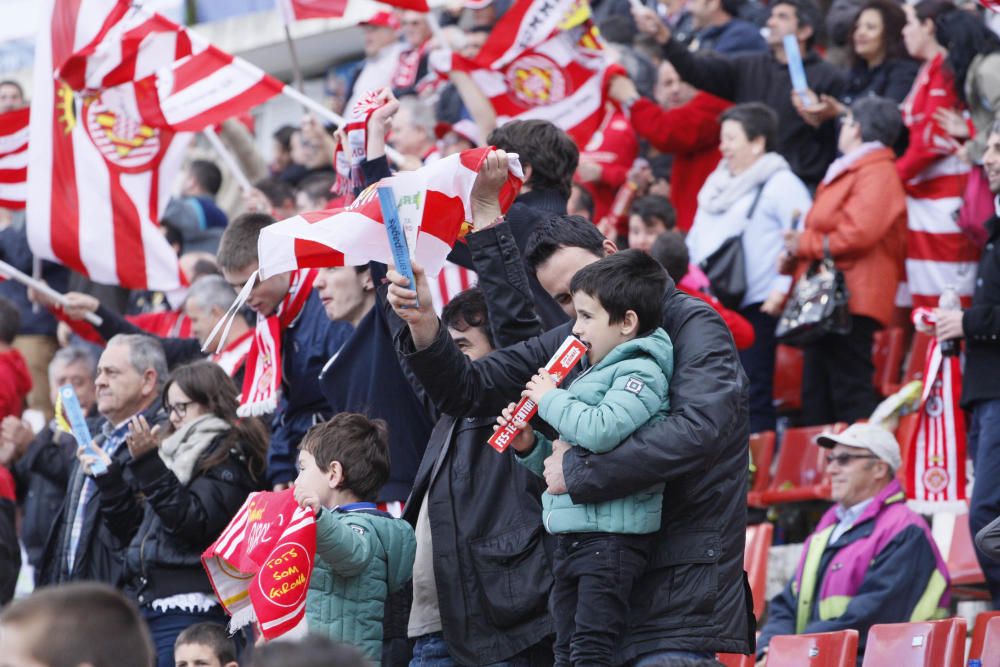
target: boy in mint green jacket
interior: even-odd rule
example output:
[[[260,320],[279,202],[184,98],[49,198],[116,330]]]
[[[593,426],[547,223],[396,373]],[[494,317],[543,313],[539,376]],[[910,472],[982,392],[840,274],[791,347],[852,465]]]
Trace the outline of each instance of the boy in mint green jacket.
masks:
[[[340,413],[328,421],[311,427],[300,445],[294,495],[301,507],[308,507],[316,511],[317,533],[317,552],[306,600],[306,619],[310,631],[360,648],[375,665],[381,661],[384,609],[387,596],[399,589],[411,578],[416,545],[413,529],[408,523],[379,510],[372,500],[389,477],[389,450],[386,423],[356,413]]]
[[[667,275],[658,262],[639,250],[628,250],[605,257],[581,269],[571,280],[570,290],[577,317],[572,332],[588,346],[588,368],[565,389],[557,388],[555,381],[543,368],[530,380],[523,394],[538,403],[538,416],[558,431],[561,440],[594,453],[608,452],[645,424],[665,417],[668,409],[668,385],[673,367],[672,342],[660,326]],[[550,601],[556,629],[555,666],[613,665],[613,651],[625,628],[630,593],[638,576],[644,571],[649,555],[649,535],[659,529],[663,495],[662,483],[643,492],[597,504],[574,504],[569,494],[543,494],[543,521],[547,531],[557,536],[553,570],[555,580]],[[520,421],[513,424],[523,429],[512,445],[520,462],[542,476],[544,459],[552,453],[552,442]],[[502,427],[509,420],[515,404],[510,404],[498,421]]]

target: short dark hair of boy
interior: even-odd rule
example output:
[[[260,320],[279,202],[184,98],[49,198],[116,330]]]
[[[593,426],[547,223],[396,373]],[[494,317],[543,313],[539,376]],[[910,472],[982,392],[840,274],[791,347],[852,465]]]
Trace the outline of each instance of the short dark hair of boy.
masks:
[[[373,667],[359,650],[350,645],[334,642],[323,635],[309,635],[297,641],[275,641],[255,649],[253,657],[253,667]]]
[[[676,225],[676,214],[673,206],[666,198],[656,195],[648,195],[637,199],[632,206],[631,213],[640,217],[646,227],[652,227],[658,222],[662,223],[665,230],[672,230]]]
[[[277,209],[286,206],[294,205],[295,197],[295,192],[291,185],[281,180],[274,178],[264,178],[254,184],[254,187],[263,193],[268,200],[273,209]]]
[[[20,312],[14,303],[5,298],[0,297],[0,342],[11,344],[17,335],[20,329],[21,317]]]
[[[578,247],[589,251],[599,258],[605,255],[604,243],[606,239],[593,223],[580,216],[553,216],[538,224],[527,240],[525,248],[525,258],[532,271],[537,271],[538,267],[547,262],[557,250],[567,247]]]
[[[662,324],[663,298],[667,285],[667,273],[657,261],[642,251],[632,249],[615,253],[588,265],[578,271],[573,277],[570,284],[570,293],[582,292],[597,300],[608,313],[610,323],[622,322],[628,309],[634,311],[638,318],[638,333],[643,336]]]
[[[387,423],[379,419],[371,419],[362,414],[344,412],[336,415],[328,421],[314,426],[307,432],[300,445],[300,449],[311,454],[322,471],[327,471],[332,461],[338,461],[343,469],[343,479],[341,487],[357,496],[362,501],[373,501],[377,493],[389,478],[390,462]]]
[[[521,165],[532,167],[532,174],[526,183],[534,190],[547,189],[557,190],[564,197],[569,197],[573,175],[577,168],[579,159],[579,150],[569,135],[548,121],[537,119],[508,122],[493,130],[487,139],[487,143],[505,151],[519,154]]]
[[[719,119],[720,123],[731,121],[738,123],[742,128],[748,140],[752,141],[760,136],[765,138],[765,151],[769,152],[775,149],[777,139],[778,117],[774,110],[762,102],[749,102],[734,106],[722,113]]]
[[[174,644],[175,653],[181,645],[199,645],[209,647],[221,666],[237,660],[235,645],[224,626],[216,623],[204,622],[188,626],[178,636]]]
[[[221,238],[217,255],[217,264],[222,271],[241,271],[254,264],[258,264],[258,239],[262,229],[274,223],[275,219],[270,215],[262,213],[245,213],[234,219],[225,229]]]
[[[222,174],[218,166],[213,162],[206,160],[193,160],[189,166],[188,170],[191,176],[200,187],[214,197],[220,190],[222,183]]]
[[[153,647],[148,628],[134,604],[118,591],[106,584],[93,582],[76,582],[40,589],[30,596],[14,601],[0,613],[0,626],[16,626],[28,639],[28,652],[32,659],[47,667],[73,667],[85,663],[97,667],[151,667],[155,664]]]
[[[675,282],[679,282],[688,273],[690,260],[688,249],[683,235],[677,231],[673,230],[658,235],[650,250],[651,256],[666,270],[668,274]]]
[[[463,332],[470,328],[477,328],[485,335],[492,348],[496,348],[489,322],[488,311],[484,292],[478,287],[474,287],[462,291],[453,297],[443,309],[441,315],[441,320],[446,326]]]

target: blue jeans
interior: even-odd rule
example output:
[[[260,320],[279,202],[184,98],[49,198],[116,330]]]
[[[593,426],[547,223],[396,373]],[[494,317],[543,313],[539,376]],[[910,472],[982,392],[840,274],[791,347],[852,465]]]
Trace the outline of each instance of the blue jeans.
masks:
[[[663,664],[671,664],[673,660],[681,658],[686,659],[706,659],[710,660],[715,658],[715,654],[710,651],[665,650],[642,655],[633,662],[631,667],[659,667]]]
[[[205,622],[213,622],[225,627],[229,620],[220,607],[216,606],[207,612],[189,612],[182,610],[172,610],[165,612],[158,611],[148,607],[144,607],[140,610],[149,627],[157,657],[157,667],[174,667],[174,644],[179,634],[188,627],[195,624]]]
[[[412,658],[408,667],[458,667],[457,663],[451,658],[442,634],[438,632],[422,636],[416,639]],[[507,660],[489,665],[488,667],[533,667],[538,665],[551,663],[551,658],[542,663],[532,657],[544,652],[541,645],[530,648]]]
[[[986,525],[1000,515],[1000,485],[996,484],[1000,477],[1000,399],[978,401],[972,408],[967,437],[969,455],[973,460],[976,481],[971,499],[969,519],[973,536]],[[994,609],[1000,609],[1000,564],[980,552],[977,547],[976,553],[991,593]]]

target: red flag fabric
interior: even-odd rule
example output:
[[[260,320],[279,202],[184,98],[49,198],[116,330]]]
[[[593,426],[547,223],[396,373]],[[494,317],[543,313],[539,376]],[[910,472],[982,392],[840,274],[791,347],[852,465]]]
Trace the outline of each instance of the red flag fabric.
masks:
[[[561,30],[567,30],[583,24],[591,15],[588,3],[584,0],[518,0],[499,20],[474,60],[474,65],[479,68],[500,69],[525,52],[542,44]]]
[[[452,58],[453,68],[467,71],[490,101],[496,113],[498,123],[538,118],[550,121],[568,133],[580,147],[585,146],[598,128],[605,113],[607,83],[613,75],[625,73],[621,65],[613,64],[602,45],[595,26],[588,20],[583,25],[557,33],[537,46],[524,51],[497,69],[482,68],[458,56]]]
[[[906,486],[908,497],[916,503],[916,508],[922,511],[940,511],[950,509],[953,503],[955,508],[965,512],[966,505],[966,433],[963,412],[959,405],[961,389],[961,368],[959,356],[943,356],[936,340],[931,340],[925,359],[924,385],[917,424],[907,451]],[[914,322],[921,320],[933,325],[933,310],[928,308],[916,308],[913,313]]]
[[[27,192],[28,141],[30,110],[25,108],[0,115],[0,207],[17,210],[25,208]]]
[[[116,87],[94,95],[78,96],[66,83],[52,78],[53,67],[93,42],[106,26],[119,5],[105,0],[48,0],[41,12],[43,29],[37,36],[29,150],[27,225],[29,242],[36,257],[59,262],[99,282],[136,289],[175,290],[186,284],[176,256],[155,223],[167,204],[189,137],[154,128],[130,115],[122,93]]]
[[[319,18],[334,18],[343,16],[347,8],[348,0],[278,0],[278,8],[285,23],[289,24],[295,21]]]
[[[264,638],[269,641],[290,633],[295,636],[305,633],[305,603],[316,553],[316,525],[313,510],[299,508],[290,489],[279,493],[265,492],[252,493],[234,518],[220,536],[202,555],[202,562],[217,596],[226,612],[232,617],[230,629],[234,631],[254,621]]]
[[[304,268],[361,265],[373,261],[389,263],[392,257],[376,191],[378,183],[365,189],[352,204],[346,208],[304,213],[263,228],[258,243],[259,268],[262,281],[278,273]],[[414,243],[410,238],[410,254],[432,277],[437,275],[458,236],[464,221],[471,219],[470,193],[481,165],[491,147],[468,150],[442,159],[415,171],[399,173],[390,180],[400,205],[401,217],[408,207],[419,226]],[[520,163],[512,157],[509,167],[508,179],[501,193],[501,208],[506,211],[519,191],[523,178]]]
[[[1000,0],[980,0],[980,4],[981,4],[986,8],[996,12],[1000,13]]]

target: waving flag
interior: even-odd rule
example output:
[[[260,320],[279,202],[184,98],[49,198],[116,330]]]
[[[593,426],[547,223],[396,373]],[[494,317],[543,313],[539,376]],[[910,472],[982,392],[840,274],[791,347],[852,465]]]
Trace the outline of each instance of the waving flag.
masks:
[[[0,115],[0,207],[17,210],[25,208],[27,189],[28,142],[30,110],[25,108]]]
[[[465,70],[489,99],[496,113],[498,125],[513,120],[542,119],[550,121],[568,133],[579,146],[585,146],[598,128],[605,113],[606,85],[611,76],[625,71],[620,66],[612,63],[601,43],[595,27],[588,21],[582,25],[557,33],[537,46],[522,52],[499,69],[483,68],[454,55],[451,64],[456,69]]]
[[[230,629],[234,631],[252,622],[256,623],[265,639],[271,640],[284,635],[291,637],[306,634],[305,604],[316,553],[316,527],[314,511],[298,507],[292,489],[281,492],[257,492],[250,494],[243,506],[220,536],[202,555],[202,562],[217,596],[226,612],[231,615]]]
[[[360,265],[373,261],[390,263],[392,258],[376,191],[377,183],[368,187],[348,208],[304,213],[263,228],[258,243],[260,275],[263,281],[276,274],[303,268]],[[414,206],[419,224],[415,246],[410,248],[411,256],[432,276],[437,275],[458,236],[464,221],[471,219],[470,195],[480,166],[491,148],[477,148],[447,157],[414,171],[401,173],[393,177],[392,185],[401,208]],[[511,157],[508,177],[500,196],[501,207],[505,212],[519,191],[523,178],[520,163]]]
[[[65,82],[53,79],[54,67],[94,42],[106,31],[121,3],[97,0],[48,0],[42,12],[42,27],[36,43],[34,88],[30,124],[27,224],[28,240],[36,257],[59,262],[99,282],[137,289],[175,290],[184,284],[177,257],[155,223],[167,204],[189,137],[154,128],[129,115],[117,88],[86,96],[77,95]]]
[[[319,18],[334,18],[344,16],[349,0],[277,0],[278,8],[285,23],[289,24],[295,21]],[[426,0],[379,0],[383,4],[391,5],[404,10],[412,10],[425,13],[431,11]]]
[[[476,66],[481,68],[500,69],[525,52],[540,45],[562,30],[568,30],[581,25],[592,16],[587,0],[518,0],[500,19],[474,60]]]

